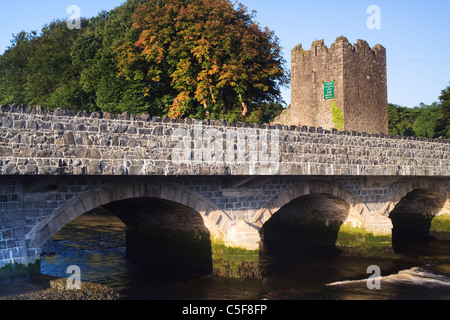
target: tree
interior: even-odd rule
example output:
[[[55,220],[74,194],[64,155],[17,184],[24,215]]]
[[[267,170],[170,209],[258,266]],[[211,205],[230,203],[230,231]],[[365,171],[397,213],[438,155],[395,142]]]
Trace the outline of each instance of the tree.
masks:
[[[420,136],[430,138],[436,138],[436,128],[439,122],[442,115],[440,109],[431,107],[425,107],[416,119],[413,125],[413,129],[416,136]]]
[[[449,139],[450,137],[450,87],[449,85],[446,89],[442,90],[441,94],[439,98],[441,103],[442,113],[441,121],[439,125],[439,128],[441,131],[442,136]]]
[[[21,32],[13,39],[12,44],[0,58],[0,102],[5,103],[13,103],[33,105],[40,105],[51,108],[74,108],[80,105],[82,96],[78,82],[78,71],[73,67],[70,53],[74,43],[82,31],[69,29],[64,21],[56,20],[43,27],[40,35],[35,31],[29,33]],[[81,22],[85,26],[86,20]]]
[[[146,2],[146,0],[129,0],[122,5],[108,12],[104,11],[97,16],[91,19],[85,32],[77,41],[72,50],[73,63],[81,70],[80,83],[88,98],[84,107],[89,110],[99,110],[117,113],[121,113],[125,111],[132,113],[148,112],[159,115],[157,110],[152,106],[152,101],[144,97],[145,85],[140,79],[126,79],[118,77],[119,73],[117,68],[118,60],[118,53],[117,48],[126,42],[136,38],[133,33],[132,26],[132,16],[137,7]]]
[[[288,78],[284,69],[284,60],[281,55],[281,49],[273,32],[267,29],[263,29],[253,20],[254,16],[248,14],[245,7],[239,3],[236,9],[229,0],[150,0],[138,8],[133,18],[133,30],[138,32],[138,40],[130,41],[118,47],[119,67],[122,76],[128,80],[140,80],[145,84],[145,95],[151,100],[163,100],[163,113],[173,118],[189,116],[199,118],[235,120],[244,120],[250,116],[254,121],[261,102],[281,102],[280,86],[287,83]]]
[[[0,103],[5,104],[11,104],[15,103],[22,104],[27,104],[26,92],[27,78],[29,72],[28,67],[28,60],[34,51],[34,42],[37,32],[28,33],[23,31],[14,36],[10,46],[0,57]]]
[[[431,138],[448,137],[448,120],[445,120],[445,113],[444,108],[445,102],[445,96],[446,90],[444,90],[441,99],[442,102],[434,102],[433,104],[429,105],[422,103],[418,106],[413,108],[408,108],[390,104],[388,106],[389,128],[389,133],[393,135],[414,136],[421,136]]]
[[[68,29],[65,21],[56,20],[43,27],[40,34],[23,32],[17,35],[9,49],[0,58],[0,102],[27,104],[33,106],[40,105],[54,109],[59,107],[75,110],[144,113],[160,116],[206,118],[234,121],[263,122],[271,119],[282,110],[280,87],[288,83],[288,75],[284,68],[285,62],[281,55],[281,49],[273,32],[267,29],[262,29],[243,5],[233,4],[228,0],[127,0],[124,4],[110,11],[104,11],[90,20],[82,19],[82,30]]]
[[[413,125],[416,117],[414,115],[413,109],[392,104],[388,104],[389,134],[395,135],[410,136],[414,136]]]
[[[66,108],[73,109],[81,106],[81,102],[80,89],[78,81],[79,71],[72,65],[71,50],[76,40],[83,31],[75,29],[69,29],[65,21],[57,20],[43,27],[41,35],[34,39],[34,53],[28,58],[27,65],[27,83],[26,88],[28,96],[28,103],[32,105],[42,105],[51,108]],[[82,22],[85,27],[86,21]]]
[[[392,104],[388,104],[388,126],[389,134],[394,135],[400,135],[400,130],[396,127],[400,120],[400,117],[399,112],[397,106]]]

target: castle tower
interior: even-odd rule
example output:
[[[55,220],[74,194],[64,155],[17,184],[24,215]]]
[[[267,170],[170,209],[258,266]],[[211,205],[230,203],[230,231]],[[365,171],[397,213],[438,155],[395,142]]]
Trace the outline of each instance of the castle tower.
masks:
[[[359,40],[353,45],[344,37],[339,37],[328,49],[322,40],[313,42],[310,50],[305,51],[300,44],[292,50],[291,81],[291,105],[274,122],[290,125],[304,125],[324,128],[330,130],[337,127],[332,118],[332,106],[334,101],[336,106],[343,112],[344,124],[343,130],[373,133],[388,133],[386,55],[385,48],[377,44],[372,50],[365,40]]]

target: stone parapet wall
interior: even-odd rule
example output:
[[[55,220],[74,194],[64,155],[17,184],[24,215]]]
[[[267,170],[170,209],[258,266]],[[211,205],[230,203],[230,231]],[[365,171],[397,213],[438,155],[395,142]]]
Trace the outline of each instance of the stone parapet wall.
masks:
[[[450,176],[450,144],[448,140],[431,139],[351,132],[328,131],[321,128],[277,125],[252,125],[244,123],[229,123],[224,121],[181,119],[175,120],[144,115],[135,116],[130,114],[115,115],[108,113],[95,112],[91,113],[62,110],[50,111],[45,109],[6,105],[1,107],[0,118],[0,174],[5,175],[181,175],[281,175],[380,176]]]

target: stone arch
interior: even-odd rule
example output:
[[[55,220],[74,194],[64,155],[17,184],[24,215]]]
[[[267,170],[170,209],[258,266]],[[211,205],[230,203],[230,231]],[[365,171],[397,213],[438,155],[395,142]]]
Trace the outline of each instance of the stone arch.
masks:
[[[296,199],[306,195],[315,194],[327,194],[337,198],[343,200],[350,205],[350,210],[349,215],[352,214],[360,219],[361,225],[370,218],[370,211],[365,204],[360,201],[353,193],[346,188],[330,181],[324,181],[316,180],[314,181],[307,181],[292,186],[285,189],[273,197],[256,213],[252,219],[252,223],[259,228],[260,228],[278,211],[285,205]]]
[[[231,226],[231,219],[225,212],[218,208],[208,200],[190,190],[178,185],[158,185],[136,182],[134,183],[124,183],[107,185],[88,191],[69,200],[35,226],[25,237],[28,248],[40,248],[51,236],[59,231],[67,224],[83,214],[88,212],[97,207],[116,201],[137,198],[156,198],[175,202],[188,207],[198,212],[201,216],[207,229],[214,238],[223,238]]]
[[[450,193],[446,186],[438,181],[433,179],[418,178],[407,182],[394,192],[394,193],[383,209],[382,214],[390,219],[393,225],[392,234],[392,241],[394,252],[400,252],[407,251],[428,242],[432,240],[448,240],[450,237],[449,229],[450,215]]]
[[[430,179],[415,179],[406,183],[394,192],[390,199],[386,203],[381,212],[383,216],[389,217],[390,214],[401,200],[412,191],[420,189],[427,189],[435,192],[441,195],[448,200],[444,209],[444,211],[446,207],[449,215],[450,213],[450,190],[443,184],[438,181]]]

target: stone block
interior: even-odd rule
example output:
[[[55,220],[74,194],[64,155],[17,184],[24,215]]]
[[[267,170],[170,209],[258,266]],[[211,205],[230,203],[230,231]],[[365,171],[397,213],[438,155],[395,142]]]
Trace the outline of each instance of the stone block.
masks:
[[[101,164],[102,162],[98,160],[91,160],[87,166],[87,173],[91,175],[100,175],[102,172],[102,168]]]
[[[40,230],[35,234],[33,234],[33,237],[28,240],[28,247],[31,248],[39,248],[54,234],[48,225],[46,225]]]
[[[19,171],[15,163],[11,162],[4,166],[3,169],[3,174],[8,175],[15,175],[19,174]]]
[[[65,214],[70,222],[71,221],[72,221],[78,217],[78,216],[74,208],[73,207],[69,207],[69,208],[65,210]]]
[[[201,214],[201,215],[205,215],[209,208],[209,205],[205,202],[199,199],[196,204],[194,208],[194,210],[195,210]]]
[[[194,196],[196,195],[191,194],[189,195],[189,199],[187,205],[187,206],[194,209],[196,206],[198,201],[199,201],[198,197]]]
[[[55,234],[60,230],[68,223],[70,222],[70,220],[68,216],[64,211],[63,213],[61,213],[50,221],[47,225],[50,229],[53,235],[54,234]]]
[[[24,174],[27,175],[31,175],[38,174],[39,170],[39,167],[36,165],[32,164],[25,166]]]
[[[161,189],[161,198],[166,200],[173,201],[175,200],[176,193],[176,189],[169,186],[162,186]]]
[[[76,158],[81,159],[86,158],[88,151],[87,147],[83,146],[77,146],[75,150],[75,156]]]
[[[99,150],[92,148],[91,148],[87,151],[86,158],[91,159],[101,159],[101,154]]]
[[[11,149],[12,148],[0,146],[0,157],[8,157],[13,156],[13,153]]]
[[[220,223],[222,219],[222,212],[218,210],[214,210],[216,211],[211,212],[211,214],[209,214],[209,218],[211,222],[215,225],[220,225]]]
[[[75,140],[73,132],[69,131],[68,132],[64,132],[63,136],[63,140],[66,145],[73,145],[75,144]]]

